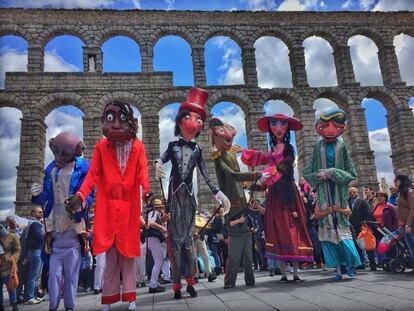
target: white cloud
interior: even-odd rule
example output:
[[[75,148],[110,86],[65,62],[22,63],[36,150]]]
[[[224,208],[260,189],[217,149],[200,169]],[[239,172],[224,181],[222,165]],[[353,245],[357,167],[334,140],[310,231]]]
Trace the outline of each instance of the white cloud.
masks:
[[[63,58],[56,53],[56,51],[52,51],[48,52],[48,50],[45,54],[45,62],[44,71],[47,72],[73,72],[80,71],[80,69],[74,65],[66,62]]]
[[[391,149],[389,135],[387,127],[369,132],[369,139],[371,148],[374,152],[375,156],[375,160],[378,180],[380,180],[383,176],[389,184],[393,183],[394,174],[393,172],[392,161],[390,157],[391,153]]]
[[[414,10],[414,1],[410,0],[391,0],[393,1],[387,0],[379,0],[378,2],[373,9],[373,11],[391,11],[406,10],[410,11]],[[370,1],[373,2],[373,0]]]
[[[256,68],[257,68],[258,81],[259,87],[265,88],[282,87],[292,87],[292,77],[288,54],[289,52],[287,46],[280,39],[273,37],[260,37],[255,43]]]
[[[220,51],[223,53],[221,57],[221,65],[215,70],[219,73],[219,77],[217,79],[219,85],[227,85],[244,84],[244,80],[243,71],[241,60],[241,50],[239,46],[232,40],[227,37],[218,36],[211,39],[212,45],[216,47]]]
[[[372,9],[374,5],[377,0],[360,0],[360,8],[364,10],[370,10]]]
[[[299,0],[284,0],[286,1],[282,2],[278,9],[278,11],[304,11],[305,9],[305,5],[301,4]]]
[[[294,112],[292,108],[285,102],[281,100],[270,100],[265,103],[264,107],[264,111],[266,116],[270,116],[276,114],[284,114],[289,116],[293,116]]]
[[[340,6],[342,7],[340,8],[344,9],[348,9],[354,5],[354,4],[353,0],[348,0]]]
[[[174,8],[175,0],[165,0],[165,1],[168,6],[166,9],[167,10],[175,9]]]
[[[34,8],[61,8],[65,9],[82,8],[86,9],[99,8],[108,8],[116,4],[117,0],[38,0],[34,1],[20,0],[10,0],[11,5],[15,7]],[[137,7],[139,7],[140,1],[138,0],[132,0],[133,4]]]
[[[318,37],[312,37],[308,38],[304,41],[305,55],[306,69],[308,80],[310,86],[336,86],[337,82],[336,71],[333,54],[332,56],[333,50],[329,43],[325,39]]]
[[[406,82],[408,86],[409,85],[414,85],[414,72],[413,68],[412,57],[414,54],[414,38],[403,34],[394,37],[394,43],[400,71],[402,80]]]
[[[370,39],[364,36],[358,35],[350,38],[347,44],[350,46],[351,54],[352,61],[356,79],[359,82],[364,86],[369,85],[383,85],[381,73],[379,65],[378,54],[378,49],[374,42]]]
[[[4,88],[5,76],[5,72],[27,71],[27,52],[18,52],[18,51],[8,47],[2,47],[0,51],[0,88]]]
[[[248,10],[259,11],[269,11],[276,10],[277,6],[274,0],[244,0],[242,1],[246,3],[246,6]]]

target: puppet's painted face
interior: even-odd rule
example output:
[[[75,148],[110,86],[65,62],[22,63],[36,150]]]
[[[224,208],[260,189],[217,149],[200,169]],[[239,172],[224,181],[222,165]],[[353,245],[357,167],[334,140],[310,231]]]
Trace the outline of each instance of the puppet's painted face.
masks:
[[[131,124],[128,122],[128,118],[119,106],[112,104],[107,106],[104,112],[102,119],[102,129],[103,135],[107,137],[111,141],[115,143],[123,143],[129,140],[133,137],[132,128]]]
[[[69,163],[73,161],[76,156],[82,156],[82,147],[83,145],[81,141],[77,136],[72,133],[68,132],[63,132],[52,138],[49,142],[49,146],[55,158],[55,163],[58,168],[63,168]]]
[[[271,118],[269,122],[269,126],[271,131],[278,141],[282,141],[283,137],[285,136],[287,132],[289,127],[288,122],[287,120],[275,119]]]
[[[340,123],[330,120],[332,121],[322,122],[318,122],[315,127],[316,132],[321,136],[323,137],[324,142],[329,143],[331,143],[336,142],[338,137],[342,135],[345,129],[345,125],[344,123]]]
[[[235,128],[227,124],[226,124],[222,126],[218,126],[214,127],[213,134],[213,142],[216,147],[218,151],[224,152],[230,150],[231,146],[232,146],[233,140],[236,134],[236,132]]]
[[[180,120],[179,125],[181,132],[182,137],[187,141],[192,141],[190,140],[194,139],[198,132],[202,129],[203,125],[203,121],[201,117],[198,113],[191,111],[188,115],[184,117]]]

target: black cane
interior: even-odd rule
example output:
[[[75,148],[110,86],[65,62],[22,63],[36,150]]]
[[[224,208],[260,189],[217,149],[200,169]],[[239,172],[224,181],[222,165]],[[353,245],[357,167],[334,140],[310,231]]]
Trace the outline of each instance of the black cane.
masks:
[[[220,204],[215,210],[211,216],[209,218],[204,226],[199,230],[198,235],[200,235],[202,231],[206,228],[213,218],[218,212],[219,210],[222,206],[222,204]]]

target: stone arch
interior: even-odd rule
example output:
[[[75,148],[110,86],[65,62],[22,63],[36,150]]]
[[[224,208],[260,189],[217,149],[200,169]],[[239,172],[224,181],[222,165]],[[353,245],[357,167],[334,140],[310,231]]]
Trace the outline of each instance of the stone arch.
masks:
[[[414,37],[414,27],[406,26],[401,26],[393,29],[392,34],[393,37],[400,34],[404,34],[408,35],[412,37]]]
[[[38,102],[38,106],[36,108],[43,117],[44,118],[54,109],[60,106],[65,105],[71,105],[79,109],[83,112],[86,117],[89,111],[93,111],[97,108],[90,107],[90,106],[85,98],[75,93],[65,92],[59,92],[57,93],[52,93],[44,97]]]
[[[305,40],[313,36],[321,37],[321,38],[326,40],[331,46],[333,49],[337,48],[340,44],[340,42],[336,34],[325,27],[319,26],[320,27],[311,28],[303,33],[301,35],[300,39],[302,43],[301,46],[302,46]]]
[[[12,94],[2,93],[0,93],[0,108],[4,107],[8,107],[15,108],[21,111],[23,116],[30,116],[31,114],[31,110],[29,107],[23,100],[16,96]]]
[[[211,27],[211,29],[210,29],[202,35],[200,41],[203,46],[205,46],[206,42],[210,39],[217,36],[226,36],[228,37],[238,44],[238,46],[242,49],[245,45],[245,41],[240,31],[233,29],[225,29],[217,27]]]
[[[349,109],[349,105],[353,104],[354,102],[351,96],[348,94],[343,90],[339,88],[317,88],[317,89],[314,93],[314,98],[312,99],[312,103],[317,99],[321,98],[325,98],[330,100],[334,102],[334,103],[338,105],[338,107],[346,111]]]
[[[143,111],[145,111],[148,106],[141,96],[137,94],[124,91],[119,91],[115,92],[112,92],[107,94],[100,98],[97,102],[97,109],[99,110],[98,115],[102,115],[103,110],[108,103],[114,100],[120,100],[126,102],[135,107],[139,110],[142,116],[144,115]]]
[[[376,45],[379,50],[379,47],[383,45],[384,43],[383,39],[381,35],[378,31],[374,30],[370,27],[366,26],[362,27],[351,27],[347,32],[345,36],[346,38],[346,42],[348,42],[350,38],[354,36],[359,35],[365,36],[372,40]]]
[[[187,89],[177,89],[179,90],[169,91],[161,94],[156,98],[155,99],[153,103],[154,108],[157,108],[157,111],[159,111],[169,104],[179,102],[177,103],[185,102],[188,91]]]
[[[215,105],[221,102],[225,102],[226,101],[231,102],[239,106],[247,117],[249,112],[254,108],[251,100],[247,95],[247,94],[240,90],[224,90],[220,90],[216,92],[209,98],[207,102],[206,109],[210,110]]]
[[[358,99],[361,104],[363,99],[367,97],[375,99],[382,103],[386,110],[388,114],[392,115],[397,109],[403,109],[406,107],[404,103],[402,103],[399,97],[391,90],[385,87],[370,87],[362,90],[358,95]]]
[[[259,102],[261,106],[262,112],[263,110],[263,104],[268,101],[271,100],[275,100],[279,99],[285,101],[293,110],[295,115],[299,115],[299,113],[300,107],[304,105],[304,103],[303,99],[299,94],[292,90],[288,89],[289,90],[272,89],[267,91],[260,97],[260,98]]]
[[[100,47],[102,48],[102,45],[108,40],[113,37],[118,36],[124,36],[136,42],[140,49],[142,55],[142,49],[146,44],[146,43],[145,39],[141,36],[139,32],[134,29],[133,27],[117,26],[111,26],[106,28],[97,34],[97,36],[95,39],[95,44]]]
[[[0,25],[0,36],[13,35],[23,37],[29,44],[29,41],[33,40],[32,36],[27,30],[16,25],[9,25],[4,24]]]
[[[83,41],[84,45],[91,45],[91,40],[87,32],[83,29],[77,26],[69,25],[62,26],[60,25],[54,25],[49,28],[41,33],[36,39],[36,43],[40,45],[44,49],[48,43],[55,37],[63,35],[71,35],[76,37]]]
[[[292,34],[287,31],[286,30],[275,27],[267,27],[264,29],[260,29],[260,33],[259,31],[252,39],[253,42],[252,45],[259,39],[266,36],[274,37],[283,41],[288,48],[290,50],[295,44],[296,39],[294,38]]]
[[[160,27],[153,31],[149,37],[150,37],[150,41],[153,47],[160,39],[161,39],[166,36],[177,36],[181,38],[187,42],[191,47],[191,48],[195,46],[197,44],[197,40],[193,34],[187,28],[178,26],[171,26],[169,27]]]

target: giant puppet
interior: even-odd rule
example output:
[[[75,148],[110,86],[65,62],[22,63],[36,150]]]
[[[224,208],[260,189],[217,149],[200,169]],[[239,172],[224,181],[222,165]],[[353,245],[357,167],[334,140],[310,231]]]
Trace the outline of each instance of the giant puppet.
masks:
[[[140,239],[141,209],[140,205],[141,195],[141,187],[145,197],[149,190],[149,184],[146,153],[144,144],[136,137],[138,123],[129,104],[119,101],[114,101],[106,104],[101,121],[104,138],[98,140],[93,153],[90,169],[79,191],[73,196],[68,199],[68,209],[76,209],[91,191],[96,186],[96,197],[94,227],[94,234],[92,244],[94,254],[106,253],[106,262],[102,292],[102,298],[103,310],[110,310],[110,305],[120,300],[129,302],[128,309],[134,311],[136,296],[136,270],[135,257],[140,256]],[[121,277],[122,275],[122,295],[120,291]]]
[[[48,283],[49,295],[49,310],[57,310],[59,305],[61,292],[62,278],[64,278],[64,305],[66,309],[74,309],[75,305],[79,272],[81,261],[81,246],[79,235],[86,232],[85,224],[82,215],[82,209],[79,205],[76,211],[67,212],[65,205],[66,196],[76,193],[81,185],[88,171],[89,165],[88,161],[80,157],[83,147],[81,140],[74,134],[70,132],[62,132],[49,141],[49,146],[54,156],[54,160],[45,168],[43,185],[36,183],[31,186],[32,202],[44,206],[44,214],[46,225],[46,252],[50,254],[50,266]],[[39,271],[33,273],[40,275],[42,265],[38,264]],[[31,292],[29,296],[37,294]]]
[[[332,109],[326,112],[320,113],[315,126],[316,132],[323,138],[316,143],[312,156],[304,172],[304,177],[312,186],[317,188],[317,205],[315,208],[315,218],[319,219],[318,230],[318,237],[321,242],[326,266],[332,268],[336,268],[337,273],[334,280],[338,280],[342,279],[340,265],[346,266],[347,274],[352,277],[354,274],[352,268],[361,264],[352,236],[349,226],[349,217],[351,213],[347,203],[348,199],[348,188],[349,184],[356,176],[356,172],[352,160],[342,139],[337,138],[343,134],[345,129],[346,117],[345,112],[339,109]]]
[[[288,281],[284,262],[289,261],[293,263],[293,281],[300,281],[298,274],[298,262],[313,262],[313,251],[311,240],[307,231],[305,207],[303,201],[300,197],[294,179],[293,165],[295,158],[293,147],[290,143],[290,130],[296,131],[302,129],[303,125],[298,119],[281,114],[262,117],[257,123],[259,130],[269,135],[270,152],[262,152],[257,150],[243,149],[241,160],[248,166],[268,165],[263,171],[270,173],[270,177],[264,182],[268,187],[265,211],[265,237],[266,241],[265,252],[267,257],[279,260],[283,276],[279,281],[284,282]]]
[[[195,282],[194,278],[196,259],[193,236],[197,206],[194,194],[193,183],[193,173],[196,166],[214,195],[217,201],[222,202],[225,196],[210,179],[204,161],[201,148],[193,139],[197,137],[202,129],[206,116],[205,106],[208,94],[205,90],[198,88],[190,88],[186,101],[180,105],[175,121],[175,136],[180,136],[179,140],[169,142],[167,150],[163,154],[155,163],[157,179],[163,178],[165,174],[162,167],[164,163],[171,161],[172,167],[169,183],[167,211],[170,215],[170,220],[168,224],[168,250],[171,263],[174,298],[181,299],[181,276],[185,277],[187,284],[187,291],[193,298],[198,295],[194,288]]]
[[[241,262],[243,262],[245,284],[252,287],[255,283],[252,261],[252,243],[251,232],[249,228],[246,213],[248,206],[247,202],[241,182],[246,181],[257,181],[261,182],[269,177],[270,173],[252,172],[241,172],[236,156],[237,148],[232,148],[233,140],[236,134],[236,129],[229,124],[225,124],[219,118],[215,118],[210,121],[211,138],[212,143],[218,150],[211,155],[214,161],[217,178],[220,188],[230,201],[231,205],[230,210],[225,218],[229,236],[228,255],[227,266],[225,270],[224,289],[235,287],[238,270]]]

